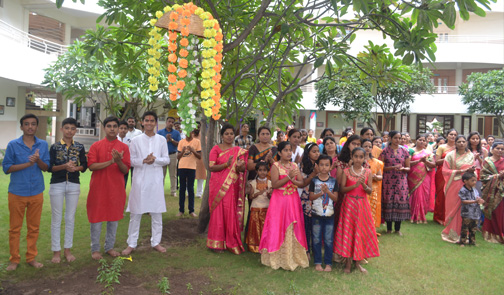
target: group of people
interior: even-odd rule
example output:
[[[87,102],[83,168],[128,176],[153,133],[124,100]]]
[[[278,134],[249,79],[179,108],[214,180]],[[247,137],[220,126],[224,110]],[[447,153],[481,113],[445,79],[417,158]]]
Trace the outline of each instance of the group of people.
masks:
[[[190,216],[196,217],[194,210],[194,180],[196,176],[197,161],[201,161],[201,145],[196,137],[200,134],[198,129],[185,136],[173,128],[176,120],[170,116],[167,120],[167,127],[156,133],[158,118],[156,112],[148,111],[143,114],[141,124],[143,130],[135,129],[136,123],[134,117],[121,122],[115,117],[108,117],[102,122],[105,138],[92,144],[87,154],[84,146],[74,140],[78,124],[74,118],[68,118],[62,121],[62,138],[49,148],[47,142],[35,136],[39,121],[38,117],[32,114],[24,115],[20,121],[23,136],[9,142],[2,164],[4,172],[11,175],[8,191],[10,222],[9,235],[10,263],[6,270],[15,270],[18,266],[21,258],[19,253],[20,233],[26,214],[27,231],[27,247],[26,262],[36,268],[43,267],[43,264],[35,260],[38,253],[36,244],[38,238],[45,186],[42,172],[47,171],[51,173],[50,187],[49,191],[51,207],[51,248],[53,252],[52,263],[61,263],[61,226],[64,204],[65,232],[63,247],[63,257],[70,262],[76,260],[71,251],[73,240],[74,221],[80,192],[80,174],[88,169],[92,172],[87,199],[87,215],[90,223],[91,251],[92,259],[102,259],[100,239],[102,223],[106,222],[106,234],[104,246],[104,252],[114,257],[129,254],[136,249],[142,215],[148,213],[151,219],[152,229],[151,245],[154,250],[165,252],[165,248],[161,246],[162,226],[162,213],[166,212],[164,189],[165,176],[168,169],[170,173],[172,196],[176,193],[178,177],[180,205],[178,217],[184,213],[186,190],[190,196],[188,204]],[[131,187],[126,212],[130,212],[127,247],[120,253],[114,249],[118,222],[123,218],[126,201],[126,184],[131,173]]]
[[[394,233],[402,237],[401,222],[427,223],[426,214],[434,211],[434,220],[445,227],[441,235],[443,240],[462,245],[475,245],[475,231],[483,219],[482,231],[487,241],[504,243],[504,206],[501,201],[504,193],[504,143],[492,136],[487,139],[492,144],[485,147],[479,133],[471,132],[466,138],[453,129],[448,131],[445,138],[433,133],[418,135],[413,142],[409,134],[396,131],[385,132],[379,138],[371,127],[364,127],[357,136],[350,127],[345,129],[339,141],[335,137],[335,132],[329,128],[323,129],[320,140],[307,140],[313,136],[289,125],[288,132],[277,131],[274,139],[269,128],[263,126],[258,129],[256,143],[253,142],[246,125],[246,146],[233,145],[234,126],[227,124],[221,128],[222,143],[214,147],[210,154],[210,169],[211,173],[209,202],[211,215],[207,243],[207,247],[217,252],[228,250],[237,255],[245,251],[240,232],[245,228],[245,244],[249,251],[261,254],[261,262],[275,269],[280,268],[291,270],[301,267],[307,267],[313,255],[316,271],[331,271],[333,261],[344,263],[346,272],[351,272],[352,261],[360,272],[367,272],[362,266],[370,258],[379,256],[377,229],[385,222],[387,234]],[[244,210],[248,195],[249,212]]]
[[[239,254],[245,251],[241,233],[245,229],[245,244],[249,252],[261,253],[261,263],[276,269],[294,270],[298,267],[307,267],[312,256],[317,271],[332,271],[333,260],[344,264],[344,272],[350,272],[354,261],[356,270],[367,272],[363,266],[369,258],[379,257],[377,228],[386,223],[386,233],[401,235],[401,222],[408,220],[414,223],[426,223],[426,214],[433,211],[435,221],[445,226],[442,235],[442,240],[462,244],[475,244],[475,231],[483,219],[482,231],[487,241],[504,243],[504,206],[501,201],[504,194],[504,143],[494,138],[487,149],[477,131],[470,133],[467,138],[453,129],[448,131],[445,138],[431,134],[417,136],[414,144],[408,134],[391,131],[378,138],[372,128],[364,127],[357,136],[351,128],[346,128],[338,142],[331,128],[324,129],[319,140],[314,139],[312,130],[305,131],[289,126],[286,136],[273,139],[271,131],[266,125],[258,128],[256,141],[249,133],[249,125],[243,124],[237,132],[231,124],[224,124],[220,131],[220,143],[212,147],[208,157],[210,177],[208,202],[210,213],[207,247],[217,252],[228,251]],[[142,115],[142,131],[136,129],[134,118],[122,123],[116,117],[107,117],[103,122],[105,138],[93,144],[87,154],[83,145],[73,140],[77,130],[77,121],[72,118],[64,119],[61,130],[64,137],[49,148],[46,142],[35,137],[39,119],[33,114],[24,115],[20,121],[23,136],[9,142],[2,165],[5,173],[10,174],[9,197],[10,226],[9,233],[10,261],[7,270],[15,270],[20,263],[19,240],[25,214],[28,231],[26,261],[36,268],[44,266],[35,260],[44,190],[43,170],[52,173],[50,182],[52,263],[58,263],[62,260],[60,233],[65,202],[65,231],[63,256],[68,261],[76,260],[72,253],[74,218],[80,192],[79,175],[89,169],[92,173],[87,200],[87,213],[90,226],[92,259],[102,259],[100,239],[102,223],[107,222],[104,252],[112,256],[128,255],[137,248],[141,217],[147,212],[151,218],[151,247],[161,253],[167,250],[161,246],[162,226],[162,213],[166,212],[164,186],[166,174],[170,173],[171,195],[179,197],[179,217],[184,214],[186,191],[190,216],[196,217],[194,206],[194,183],[198,178],[197,193],[201,196],[204,176],[197,176],[203,164],[199,128],[184,136],[174,128],[175,119],[168,116],[165,128],[156,132],[158,120],[156,113],[148,111]],[[130,212],[127,247],[120,253],[114,249],[118,221],[123,218],[127,199],[125,188],[130,173],[131,187],[126,212]]]

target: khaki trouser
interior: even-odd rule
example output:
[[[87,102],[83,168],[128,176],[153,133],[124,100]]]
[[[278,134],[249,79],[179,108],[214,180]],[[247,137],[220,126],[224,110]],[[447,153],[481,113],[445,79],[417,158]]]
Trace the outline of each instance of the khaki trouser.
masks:
[[[170,164],[166,166],[163,167],[163,175],[165,180],[167,172],[167,167],[169,167],[170,181],[170,187],[171,193],[172,195],[176,195],[177,191],[177,153],[174,153],[169,155],[170,160]]]

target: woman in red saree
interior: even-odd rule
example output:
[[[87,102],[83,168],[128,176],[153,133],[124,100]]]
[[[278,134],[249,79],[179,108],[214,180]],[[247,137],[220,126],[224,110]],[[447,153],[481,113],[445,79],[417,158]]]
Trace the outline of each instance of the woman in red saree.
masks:
[[[442,225],[446,224],[445,223],[445,193],[444,195],[445,182],[442,170],[443,170],[443,166],[444,160],[448,153],[449,153],[455,149],[455,140],[458,134],[458,132],[454,129],[448,130],[447,139],[447,143],[439,146],[436,152],[436,161],[437,169],[435,177],[436,189],[436,196],[434,212],[434,221]]]
[[[494,243],[500,243],[504,244],[504,202],[502,202],[504,195],[504,143],[500,141],[496,141],[492,147],[492,156],[485,159],[481,172],[481,180],[483,183],[483,199],[486,201],[484,210],[485,218],[483,225],[483,236],[486,241]]]
[[[226,249],[235,254],[239,254],[245,251],[241,239],[241,232],[243,228],[243,217],[245,205],[245,195],[246,181],[245,164],[247,160],[248,154],[247,150],[234,145],[234,127],[229,124],[225,124],[220,131],[223,143],[213,147],[209,156],[209,168],[211,173],[209,199],[210,217],[207,241],[207,247],[213,250],[220,252]]]
[[[445,180],[445,224],[446,226],[441,235],[443,240],[452,243],[458,243],[460,240],[460,233],[462,224],[461,209],[461,201],[458,193],[464,184],[462,180],[462,175],[466,172],[474,173],[475,169],[474,164],[474,155],[467,147],[467,143],[466,138],[462,135],[456,136],[456,149],[448,154],[445,159],[443,166],[443,173]]]
[[[426,216],[429,209],[431,194],[432,179],[434,176],[435,170],[434,172],[435,165],[432,153],[427,147],[427,140],[425,135],[419,135],[416,139],[416,143],[410,163],[410,170],[408,173],[408,183],[410,198],[411,222],[422,223],[427,223]]]

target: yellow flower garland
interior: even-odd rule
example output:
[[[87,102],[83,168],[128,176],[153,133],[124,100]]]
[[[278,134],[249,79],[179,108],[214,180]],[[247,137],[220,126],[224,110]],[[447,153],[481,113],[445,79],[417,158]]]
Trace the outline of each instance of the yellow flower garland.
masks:
[[[223,35],[219,24],[208,11],[206,12],[192,3],[187,3],[181,6],[177,4],[172,6],[165,6],[164,12],[156,11],[156,19],[151,19],[150,23],[153,27],[149,33],[151,37],[149,41],[151,48],[147,51],[150,56],[148,62],[150,66],[148,70],[150,76],[148,80],[150,84],[149,89],[157,92],[159,83],[158,78],[160,74],[160,66],[159,59],[161,55],[161,46],[159,43],[162,37],[160,33],[161,29],[155,26],[156,22],[166,13],[171,12],[170,17],[174,20],[179,17],[184,17],[185,21],[183,22],[182,35],[186,35],[188,32],[187,26],[189,23],[188,17],[192,14],[199,16],[203,21],[205,39],[202,44],[202,64],[203,70],[201,74],[201,100],[200,104],[206,116],[211,117],[217,120],[222,116],[219,113],[221,105],[220,103],[221,75],[222,63]],[[169,78],[170,87],[170,99],[175,100],[178,96],[173,94],[183,90],[186,82],[182,81],[174,80],[174,76]],[[174,63],[170,61],[169,72],[177,73],[178,77],[183,79],[186,75],[185,70],[175,67]],[[176,56],[171,55],[175,54],[176,46],[175,41],[176,37],[170,36],[171,43],[169,46],[170,53],[169,60],[175,60]],[[174,34],[173,30],[177,28],[177,23],[171,22],[169,25],[172,32],[169,34]],[[185,65],[181,58],[179,61],[179,68]],[[179,53],[182,53],[183,47]]]

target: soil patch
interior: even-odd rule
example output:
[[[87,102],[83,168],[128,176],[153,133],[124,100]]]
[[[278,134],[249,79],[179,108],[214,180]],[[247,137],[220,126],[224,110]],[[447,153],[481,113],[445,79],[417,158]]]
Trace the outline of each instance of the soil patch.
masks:
[[[206,234],[200,234],[197,232],[198,220],[197,218],[182,218],[175,220],[173,220],[163,225],[162,244],[166,245],[169,247],[186,246],[195,243],[197,239],[202,238],[206,236]]]
[[[17,295],[54,294],[76,295],[83,294],[100,294],[104,289],[102,284],[96,283],[96,278],[98,274],[96,265],[86,267],[82,270],[57,278],[53,278],[35,279],[14,283],[7,281],[2,283],[4,289],[2,294]],[[122,284],[114,285],[114,294],[135,295],[152,294],[152,292],[147,290],[143,287],[144,282],[127,272],[123,272],[119,279]]]

